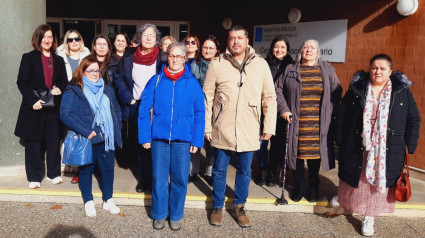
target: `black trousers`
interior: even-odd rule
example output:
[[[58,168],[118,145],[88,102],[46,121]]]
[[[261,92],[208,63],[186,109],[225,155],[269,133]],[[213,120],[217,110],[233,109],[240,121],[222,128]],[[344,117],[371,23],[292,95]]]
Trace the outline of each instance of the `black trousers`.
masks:
[[[129,107],[128,130],[129,134],[129,138],[128,143],[130,146],[126,147],[130,150],[129,152],[131,159],[138,161],[139,178],[144,187],[152,187],[152,168],[151,149],[147,150],[142,147],[139,143],[138,136],[138,113],[141,100],[137,100],[135,104]]]
[[[52,179],[61,175],[60,167],[61,169],[60,142],[60,136],[62,132],[60,121],[56,112],[47,112],[45,123],[44,128],[42,139],[41,141],[35,141],[25,140],[25,164],[27,179],[30,182],[41,182],[45,175],[45,160],[47,167],[47,177]]]
[[[319,183],[319,172],[321,163],[321,159],[309,159],[308,161],[307,159],[309,187],[313,186],[317,188]],[[294,172],[295,185],[298,187],[304,187],[305,183],[305,179],[304,174],[305,173],[304,160],[302,159],[297,159],[296,164],[296,170],[292,171]]]

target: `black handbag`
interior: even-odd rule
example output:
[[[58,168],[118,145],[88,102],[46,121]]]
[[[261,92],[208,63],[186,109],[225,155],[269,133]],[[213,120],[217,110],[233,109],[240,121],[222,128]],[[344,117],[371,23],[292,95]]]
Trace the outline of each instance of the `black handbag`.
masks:
[[[38,97],[40,99],[46,103],[42,103],[42,107],[45,108],[51,107],[55,107],[54,97],[55,96],[51,94],[51,90],[53,89],[44,88],[42,89],[33,90],[34,95]]]

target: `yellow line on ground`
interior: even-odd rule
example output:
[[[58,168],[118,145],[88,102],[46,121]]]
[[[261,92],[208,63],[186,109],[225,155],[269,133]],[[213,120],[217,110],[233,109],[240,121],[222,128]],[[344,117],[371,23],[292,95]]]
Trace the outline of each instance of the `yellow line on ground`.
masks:
[[[19,195],[34,195],[57,196],[65,196],[80,197],[81,195],[80,191],[64,191],[58,190],[26,189],[0,189],[0,194]],[[114,198],[146,199],[151,199],[151,194],[138,193],[118,192],[114,192]],[[330,207],[329,201],[309,202],[304,199],[298,202],[293,202],[291,199],[287,198],[288,204],[291,205],[298,205],[321,206],[326,206]],[[247,197],[247,203],[262,204],[274,204],[276,200],[275,198],[265,198]],[[425,210],[425,204],[416,204],[400,203],[396,203],[395,208],[398,209],[410,209]],[[211,202],[212,198],[204,195],[187,195],[186,198],[187,201],[200,201]],[[225,197],[225,203],[233,203],[233,198]],[[101,192],[93,192],[93,197],[102,197]]]

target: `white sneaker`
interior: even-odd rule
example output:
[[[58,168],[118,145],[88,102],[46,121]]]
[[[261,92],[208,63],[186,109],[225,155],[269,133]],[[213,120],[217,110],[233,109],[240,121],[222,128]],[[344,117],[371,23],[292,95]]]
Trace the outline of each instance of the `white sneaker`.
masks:
[[[41,183],[39,182],[29,182],[29,187],[30,189],[34,189],[41,188]]]
[[[120,212],[120,208],[116,206],[113,199],[111,198],[109,199],[105,202],[104,200],[103,205],[103,209],[106,210],[110,211],[111,214],[119,214]]]
[[[61,177],[59,176],[57,177],[56,177],[53,179],[51,179],[47,177],[47,180],[53,182],[51,183],[56,185],[57,184],[61,184],[63,181]]]
[[[362,227],[361,229],[362,235],[367,236],[373,236],[374,232],[374,218],[367,216],[365,216],[365,218],[363,222],[362,223]]]
[[[85,211],[87,216],[90,217],[94,217],[96,216],[96,212],[95,205],[93,201],[94,200],[91,200],[85,203]]]
[[[330,201],[330,203],[331,207],[336,208],[336,207],[340,207],[340,205],[338,201],[338,197],[337,195],[333,197],[332,198]]]

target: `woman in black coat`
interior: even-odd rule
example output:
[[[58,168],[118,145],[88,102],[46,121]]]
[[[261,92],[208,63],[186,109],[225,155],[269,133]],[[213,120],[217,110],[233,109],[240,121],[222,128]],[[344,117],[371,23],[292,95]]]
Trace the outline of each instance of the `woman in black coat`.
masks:
[[[62,92],[65,88],[68,82],[67,75],[63,58],[54,54],[55,44],[51,27],[45,23],[37,27],[32,36],[32,44],[34,50],[22,56],[17,82],[18,87],[22,95],[22,101],[15,130],[15,135],[25,140],[25,165],[29,188],[38,188],[45,175],[45,169],[44,160],[46,160],[47,168],[47,180],[51,180],[53,184],[58,184],[62,182],[60,167],[61,167],[60,146],[59,141],[62,134],[62,126],[59,117],[59,110]],[[44,102],[35,95],[33,90],[50,89],[51,93],[54,97],[55,107],[43,107]],[[46,159],[43,158],[46,153]]]
[[[409,154],[414,153],[419,135],[420,117],[417,106],[409,87],[412,84],[403,73],[392,71],[392,59],[386,54],[377,54],[370,60],[370,73],[360,72],[355,75],[351,84],[341,103],[337,121],[337,143],[340,147],[339,154],[339,176],[340,180],[338,192],[338,196],[331,199],[331,205],[336,206],[340,205],[348,210],[365,216],[361,230],[363,235],[370,236],[374,234],[374,217],[382,213],[393,213],[395,208],[394,187],[399,177],[404,163],[407,148]]]

